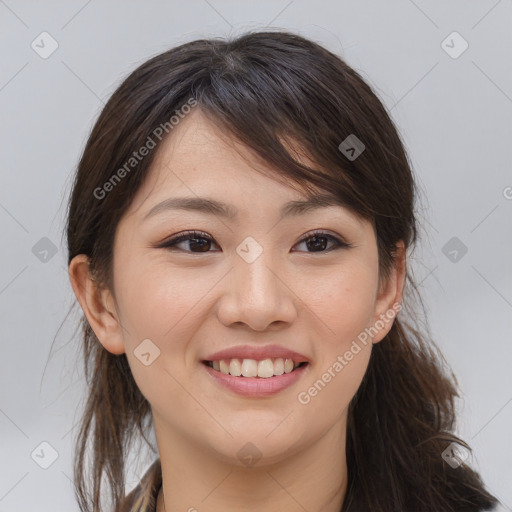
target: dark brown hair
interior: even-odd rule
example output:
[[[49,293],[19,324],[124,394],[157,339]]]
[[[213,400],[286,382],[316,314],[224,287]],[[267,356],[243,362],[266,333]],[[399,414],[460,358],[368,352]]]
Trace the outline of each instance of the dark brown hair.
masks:
[[[417,238],[415,207],[417,189],[403,144],[384,106],[363,78],[339,57],[319,45],[296,34],[281,32],[250,32],[231,40],[209,39],[192,41],[151,58],[128,76],[109,99],[92,130],[78,166],[69,205],[67,229],[69,260],[81,253],[90,257],[91,270],[99,282],[111,288],[113,240],[118,223],[147,175],[157,150],[151,151],[104,194],[98,191],[164,123],[192,98],[204,115],[251,150],[255,157],[272,166],[274,178],[315,195],[320,190],[337,198],[338,202],[373,224],[377,238],[380,276],[386,279],[394,262],[397,241],[403,240],[407,248],[412,248]],[[413,326],[418,316],[411,310],[407,323],[402,310],[385,339],[374,346],[365,378],[349,407],[347,442],[348,486],[342,512],[449,511],[477,511],[490,509],[497,501],[485,489],[477,473],[465,464],[453,469],[441,456],[451,442],[470,448],[454,435],[456,381],[424,327]],[[115,511],[125,494],[125,455],[135,434],[144,437],[152,420],[149,405],[134,381],[125,354],[115,355],[104,349],[83,316],[83,351],[89,393],[76,442],[75,475],[78,502],[83,512],[99,511],[102,474],[106,474]],[[366,147],[356,159],[350,159],[338,147],[349,135],[355,135]],[[92,436],[92,488],[85,473],[88,439]],[[410,301],[417,288],[408,270],[405,291]],[[306,166],[292,147],[306,155],[314,165]]]

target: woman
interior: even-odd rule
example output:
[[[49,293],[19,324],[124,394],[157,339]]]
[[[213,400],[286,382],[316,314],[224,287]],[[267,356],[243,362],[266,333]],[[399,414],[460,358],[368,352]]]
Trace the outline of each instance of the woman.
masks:
[[[416,313],[410,306],[416,288],[408,270],[406,254],[416,242],[415,185],[405,150],[385,108],[363,79],[340,58],[307,39],[285,32],[248,33],[231,41],[199,40],[182,45],[146,61],[121,84],[101,113],[82,155],[70,200],[67,230],[70,280],[83,312],[84,355],[90,390],[77,442],[75,475],[81,511],[99,510],[102,473],[106,474],[115,511],[253,511],[490,511],[497,501],[465,462],[464,442],[454,436],[454,400],[457,395],[454,377],[443,370],[442,357],[425,333],[414,327]],[[144,437],[153,426],[159,455],[136,488],[125,497],[125,461],[135,433]],[[88,437],[92,437],[91,489],[85,472]]]

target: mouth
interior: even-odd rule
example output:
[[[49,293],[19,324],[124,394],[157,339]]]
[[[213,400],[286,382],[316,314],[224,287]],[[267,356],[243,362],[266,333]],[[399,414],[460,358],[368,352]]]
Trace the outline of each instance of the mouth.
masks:
[[[212,361],[204,360],[202,363],[216,372],[234,377],[268,379],[278,377],[282,375],[292,373],[309,364],[307,361],[297,361],[287,358],[268,358],[261,360],[232,358],[234,359],[224,359]]]
[[[210,378],[212,383],[238,396],[247,399],[262,399],[272,397],[293,386],[308,373],[310,363],[306,361],[296,361],[287,358],[245,359],[202,360],[202,366]]]

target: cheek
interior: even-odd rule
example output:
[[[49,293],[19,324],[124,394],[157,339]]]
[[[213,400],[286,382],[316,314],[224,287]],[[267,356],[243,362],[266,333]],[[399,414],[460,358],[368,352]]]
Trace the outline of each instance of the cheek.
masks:
[[[316,421],[321,425],[331,426],[346,414],[348,405],[356,393],[366,372],[371,354],[371,343],[360,346],[356,354],[350,350],[335,354],[327,363],[313,372],[305,387],[297,394],[297,401],[303,409],[305,415],[311,420]],[[352,355],[347,357],[348,353]]]
[[[118,304],[129,333],[127,341],[131,344],[146,338],[153,339],[158,345],[172,350],[176,343],[169,344],[169,340],[181,340],[179,333],[189,329],[194,316],[194,308],[198,308],[198,302],[208,293],[209,285],[207,281],[197,278],[197,272],[174,269],[170,270],[161,265],[129,265],[123,275],[130,277],[121,278],[121,271],[119,274],[120,278],[115,286],[118,291]]]
[[[322,337],[323,352],[332,354],[332,350],[345,351],[352,341],[372,323],[375,305],[375,298],[378,282],[378,275],[376,270],[368,263],[361,259],[354,258],[351,262],[328,273],[324,271],[322,275],[313,275],[307,280],[302,280],[302,288],[300,295],[304,302],[317,318],[320,329],[317,334]]]
[[[360,260],[331,274],[329,279],[323,279],[323,287],[318,286],[310,296],[308,305],[312,308],[317,318],[314,340],[316,364],[311,368],[311,374],[297,398],[298,402],[308,408],[308,415],[320,415],[327,423],[335,421],[342,414],[357,391],[366,371],[371,353],[371,339],[364,330],[371,326],[374,311],[375,295],[378,283],[378,274],[371,265]]]
[[[188,381],[190,371],[187,348],[189,342],[193,337],[200,323],[198,316],[201,309],[199,301],[205,296],[211,286],[204,280],[190,278],[194,272],[161,270],[158,265],[145,267],[134,265],[126,266],[125,278],[121,278],[121,272],[117,284],[119,309],[123,317],[125,350],[133,376],[141,392],[156,410],[165,410],[169,405],[171,395],[173,407],[191,409],[190,398],[180,384]],[[158,351],[149,343],[150,358],[156,357],[147,367],[137,356],[138,348],[142,341],[148,339],[158,347]]]

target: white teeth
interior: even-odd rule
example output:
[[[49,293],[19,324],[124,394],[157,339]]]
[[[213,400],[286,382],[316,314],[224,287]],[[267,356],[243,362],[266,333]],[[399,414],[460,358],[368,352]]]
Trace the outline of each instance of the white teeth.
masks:
[[[233,376],[240,376],[242,373],[242,365],[240,360],[238,359],[232,359],[229,365],[229,373]]]
[[[245,377],[256,377],[257,375],[257,361],[252,359],[244,359],[242,363],[241,370],[241,374]]]
[[[214,370],[220,371],[222,374],[235,376],[268,378],[281,375],[285,373],[290,373],[300,365],[291,359],[278,358],[274,359],[269,358],[259,361],[252,359],[236,359],[226,360],[214,361],[210,363]]]
[[[274,362],[274,375],[282,375],[284,372],[284,360],[281,358],[277,358]]]
[[[258,366],[257,373],[258,377],[267,378],[272,377],[274,374],[274,365],[272,359],[266,359],[258,362]]]
[[[229,367],[225,360],[221,360],[220,363],[220,372],[227,375],[228,373],[229,375]]]
[[[284,369],[285,373],[289,373],[293,370],[294,366],[294,364],[292,360],[290,359],[286,359],[284,363]]]

